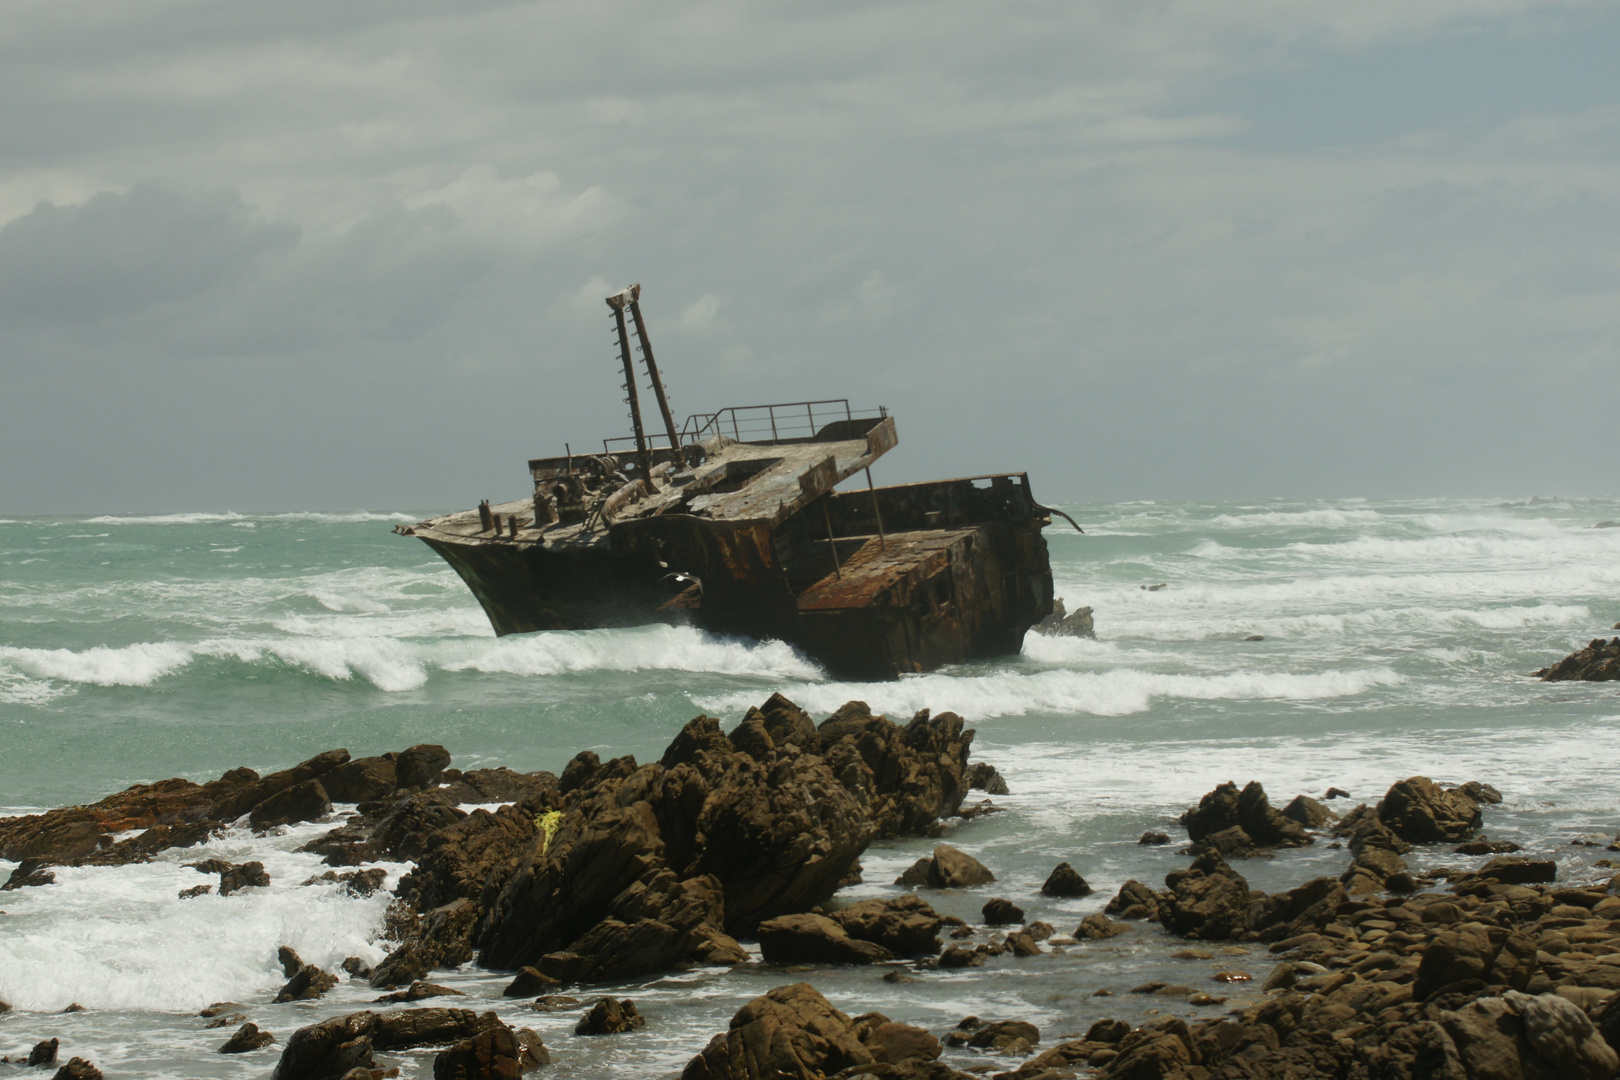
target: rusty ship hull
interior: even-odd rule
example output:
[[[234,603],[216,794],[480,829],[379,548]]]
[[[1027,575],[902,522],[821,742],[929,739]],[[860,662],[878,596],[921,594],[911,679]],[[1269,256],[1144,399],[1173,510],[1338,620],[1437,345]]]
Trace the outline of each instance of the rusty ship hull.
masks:
[[[1025,633],[1052,611],[1052,579],[1042,530],[1050,521],[1022,472],[875,488],[869,466],[899,442],[894,418],[883,409],[858,413],[844,399],[729,408],[692,416],[678,429],[663,394],[633,287],[608,299],[616,321],[635,436],[604,440],[602,452],[530,460],[531,496],[438,517],[396,530],[423,540],[455,569],[481,604],[497,635],[683,622],[719,634],[783,640],[815,660],[837,679],[890,679],[962,661],[1019,653]],[[631,317],[664,424],[662,444],[641,423],[626,317]],[[838,485],[864,472],[867,486],[839,492]]]

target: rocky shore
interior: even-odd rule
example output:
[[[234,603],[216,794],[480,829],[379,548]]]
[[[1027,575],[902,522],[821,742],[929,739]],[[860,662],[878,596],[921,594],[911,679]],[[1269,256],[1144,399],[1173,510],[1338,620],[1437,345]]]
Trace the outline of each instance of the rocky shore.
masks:
[[[383,932],[390,951],[374,966],[354,957],[329,973],[282,948],[280,1002],[316,1002],[339,986],[370,986],[376,1004],[274,1035],[247,1018],[251,1007],[223,1001],[203,1012],[229,1054],[272,1054],[279,1080],[366,1080],[391,1074],[401,1053],[431,1051],[434,1078],[512,1077],[566,1063],[567,1051],[434,977],[469,964],[502,975],[505,1001],[527,1001],[533,1015],[573,1012],[575,1038],[636,1038],[647,1022],[633,998],[603,995],[603,986],[689,969],[744,966],[781,981],[743,1006],[684,1066],[686,1080],[876,1076],[920,1080],[1050,1080],[1087,1074],[1127,1080],[1488,1080],[1615,1077],[1620,1037],[1620,902],[1609,879],[1558,881],[1558,866],[1478,835],[1497,793],[1483,782],[1448,787],[1414,776],[1344,813],[1302,794],[1277,809],[1259,783],[1220,785],[1181,816],[1187,863],[1156,884],[1131,879],[1072,927],[1026,917],[1027,906],[1092,892],[1080,868],[1061,862],[1029,896],[1007,890],[970,851],[942,842],[897,879],[898,894],[840,903],[838,889],[862,880],[862,857],[876,840],[942,837],[946,823],[995,811],[988,802],[966,805],[971,788],[1005,794],[1006,784],[988,763],[968,761],[975,733],[952,713],[895,723],[852,701],[820,723],[776,695],[728,731],[703,715],[686,724],[656,763],[579,753],[560,773],[452,769],[446,750],[431,744],[358,760],[337,749],[266,777],[241,768],[203,785],[177,779],[133,788],[93,804],[0,821],[0,857],[17,864],[4,889],[51,889],[55,867],[130,864],[243,827],[264,831],[332,819],[334,802],[357,807],[304,847],[333,868],[302,883],[370,895],[386,881],[378,860],[415,863],[398,881]],[[1056,1039],[1027,1017],[983,1011],[933,1031],[871,1010],[842,1012],[812,985],[817,973],[876,967],[888,984],[948,978],[995,961],[1030,964],[1147,935],[1183,941],[1181,956],[1233,962],[1198,986],[1151,980],[1132,985],[1133,998],[1221,1012],[1219,1016],[1103,1019]],[[1343,871],[1268,894],[1234,866],[1328,846],[1348,853]],[[198,859],[193,868],[211,879],[182,893],[232,895],[268,884],[263,865]],[[984,899],[976,919],[942,913],[935,905],[968,889]],[[56,1077],[101,1075],[88,1056],[61,1066]],[[1450,869],[1428,857],[1441,849],[1468,861]],[[1175,842],[1169,834],[1148,833],[1143,845]]]

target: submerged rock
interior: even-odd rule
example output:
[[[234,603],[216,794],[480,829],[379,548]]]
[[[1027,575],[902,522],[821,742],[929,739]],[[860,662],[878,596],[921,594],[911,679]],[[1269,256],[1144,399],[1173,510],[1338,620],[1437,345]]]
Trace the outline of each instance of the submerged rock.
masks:
[[[275,1043],[275,1037],[269,1033],[261,1030],[252,1021],[244,1024],[216,1051],[221,1054],[241,1054],[261,1049]]]

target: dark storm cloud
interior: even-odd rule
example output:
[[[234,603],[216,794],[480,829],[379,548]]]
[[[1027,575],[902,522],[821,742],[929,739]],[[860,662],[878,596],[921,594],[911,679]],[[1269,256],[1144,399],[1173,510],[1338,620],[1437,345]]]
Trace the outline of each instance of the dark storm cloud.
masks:
[[[1620,95],[1594,99],[1590,78],[1566,93],[1434,94],[1404,117],[1398,96],[1354,93],[1397,58],[1409,96],[1462,72],[1524,52],[1542,73],[1603,54],[1591,41],[1620,38],[1620,19],[1581,4],[1446,0],[1319,7],[1276,3],[759,5],[742,3],[282,4],[266,8],[153,2],[19,6],[0,50],[0,260],[0,447],[5,511],[456,504],[520,491],[525,457],[625,427],[601,296],[638,279],[679,412],[739,402],[845,395],[898,410],[903,446],[883,468],[888,479],[1028,466],[1051,499],[1609,489],[1588,448],[1619,379]]]

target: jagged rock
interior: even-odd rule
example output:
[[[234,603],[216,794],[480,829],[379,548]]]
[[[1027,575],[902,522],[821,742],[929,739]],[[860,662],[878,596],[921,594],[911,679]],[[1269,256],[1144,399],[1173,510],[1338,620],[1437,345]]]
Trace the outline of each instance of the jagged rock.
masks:
[[[262,863],[257,861],[240,864],[222,871],[218,895],[227,896],[248,887],[267,887],[271,880]]]
[[[1040,1031],[1034,1024],[1016,1020],[990,1021],[976,1028],[966,1041],[966,1045],[973,1048],[1008,1054],[1014,1054],[1026,1051],[1040,1042]]]
[[[806,983],[782,986],[748,1003],[734,1015],[726,1032],[716,1035],[699,1055],[691,1060],[682,1073],[682,1080],[734,1080],[745,1077],[794,1077],[809,1080],[828,1077],[847,1068],[875,1064],[871,1050],[860,1041],[850,1018],[831,1006],[824,997]]]
[[[1620,1061],[1579,1008],[1554,994],[1531,996],[1511,991],[1500,998],[1482,998],[1454,1011],[1441,1013],[1439,1022],[1451,1040],[1469,1078],[1535,1076],[1558,1077],[1563,1080],[1610,1080]]]
[[[473,957],[471,938],[476,928],[479,912],[478,906],[467,899],[459,899],[428,912],[419,922],[411,936],[374,968],[368,980],[373,987],[405,985],[420,980],[437,967],[456,967]]]
[[[1138,841],[1138,845],[1149,846],[1162,846],[1171,843],[1171,838],[1165,833],[1153,831],[1147,831],[1142,834]]]
[[[664,969],[684,958],[720,965],[744,962],[748,956],[736,941],[714,927],[723,922],[723,899],[719,884],[711,875],[678,882],[672,872],[664,868],[646,875],[610,903],[619,917],[604,918],[565,950],[542,956],[537,964],[542,973],[561,982],[600,981]]]
[[[1250,891],[1246,879],[1234,871],[1217,855],[1206,854],[1195,860],[1191,868],[1166,875],[1166,883],[1170,893],[1168,909],[1162,914],[1166,927],[1179,936],[1209,940],[1227,940],[1240,936],[1249,929]]]
[[[1040,889],[1042,895],[1067,898],[1078,898],[1091,894],[1093,890],[1081,875],[1066,862],[1060,862],[1050,874]]]
[[[1482,818],[1478,802],[1459,791],[1446,791],[1426,777],[1414,776],[1393,785],[1377,806],[1377,815],[1382,824],[1401,839],[1413,843],[1459,842],[1465,840],[1480,828]]]
[[[1161,921],[1162,915],[1160,895],[1142,882],[1132,879],[1122,885],[1119,892],[1104,908],[1104,913],[1130,919],[1144,919],[1150,921]]]
[[[921,1063],[932,1062],[940,1056],[942,1049],[939,1040],[926,1030],[909,1025],[894,1022],[882,1014],[873,1012],[852,1019],[853,1033],[878,1064],[899,1065],[906,1062]]]
[[[183,899],[188,899],[209,894],[213,891],[213,886],[208,884],[204,884],[181,890],[178,894],[178,898]]]
[[[894,898],[874,898],[856,903],[833,913],[831,917],[852,939],[872,943],[898,956],[934,955],[940,951],[941,943],[938,936],[943,920],[926,901],[912,894]]]
[[[1068,636],[1090,638],[1095,638],[1093,609],[1088,606],[1081,607],[1072,613],[1068,613],[1061,598],[1054,598],[1052,613],[1031,629],[1035,632],[1051,636]]]
[[[439,778],[442,794],[456,803],[521,803],[533,801],[537,804],[549,804],[557,801],[558,778],[550,772],[519,773],[504,767],[459,772],[448,768]]]
[[[525,1072],[537,1067],[551,1064],[551,1055],[538,1034],[529,1028],[521,1028],[516,1030],[516,1036],[519,1047],[519,1065],[521,1070]]]
[[[1545,681],[1611,681],[1620,679],[1620,636],[1608,642],[1596,637],[1586,646],[1547,668],[1540,669],[1532,673]]]
[[[991,795],[1008,795],[1009,791],[1004,779],[993,766],[985,762],[976,762],[969,767],[965,777],[972,790],[982,790]]]
[[[254,1024],[249,1022],[244,1024],[216,1051],[221,1054],[236,1054],[245,1053],[261,1049],[274,1043],[276,1039],[270,1033],[262,1031]]]
[[[308,886],[329,882],[339,883],[344,886],[343,892],[359,897],[370,896],[384,886],[388,872],[380,867],[371,869],[345,872],[329,871],[306,880],[301,884]]]
[[[449,1044],[472,1038],[481,1031],[504,1025],[492,1011],[479,1015],[470,1010],[429,1007],[381,1013],[367,1011],[331,1017],[318,1023],[299,1029],[290,1035],[274,1074],[275,1080],[330,1080],[343,1077],[354,1068],[373,1069],[372,1051]]]
[[[371,966],[361,958],[352,956],[347,958],[341,963],[341,968],[352,977],[357,979],[368,980],[372,971]]]
[[[595,1002],[575,1027],[575,1035],[588,1036],[618,1034],[644,1027],[647,1022],[630,999],[617,1000],[605,997]]]
[[[326,773],[321,780],[322,787],[332,802],[359,803],[380,799],[392,794],[399,786],[393,755],[354,759]]]
[[[760,924],[757,931],[763,958],[768,963],[868,964],[886,961],[893,958],[893,954],[881,946],[851,937],[839,923],[820,915],[806,913],[779,917]]]
[[[952,969],[973,966],[983,966],[985,954],[977,950],[969,949],[955,945],[946,948],[938,958],[937,965],[940,969]]]
[[[1188,810],[1180,819],[1194,843],[1230,829],[1241,829],[1254,847],[1303,846],[1313,842],[1304,827],[1271,807],[1263,787],[1257,782],[1250,782],[1240,792],[1234,782],[1227,782],[1220,785],[1201,799],[1198,807]]]
[[[1020,924],[1024,923],[1024,913],[1022,909],[1002,898],[995,898],[985,903],[982,908],[982,918],[986,925],[999,925]]]
[[[48,1066],[56,1063],[60,1041],[55,1037],[38,1043],[30,1051],[26,1063],[30,1067],[37,1067]]]
[[[433,1080],[518,1080],[523,1070],[522,1059],[524,1050],[513,1030],[503,1024],[480,1032],[472,1038],[460,1041],[435,1056],[433,1066]]]
[[[1337,819],[1338,815],[1321,803],[1310,797],[1302,794],[1296,796],[1281,812],[1285,816],[1308,829],[1322,829]]]
[[[14,869],[4,884],[0,886],[0,891],[9,891],[24,887],[35,887],[53,884],[57,881],[54,873],[43,868],[45,864],[41,859],[25,858]]]
[[[332,812],[332,803],[320,779],[310,779],[277,793],[254,807],[249,816],[250,826],[256,830],[263,830],[282,825],[322,819]]]
[[[1511,885],[1554,881],[1556,877],[1556,863],[1551,860],[1536,860],[1507,856],[1499,856],[1489,860],[1474,873],[1476,877]]]
[[[288,981],[274,999],[275,1003],[283,1003],[291,1001],[318,999],[339,983],[337,978],[314,965],[303,963],[291,949],[282,946],[280,957],[284,971],[289,973]]]
[[[931,856],[920,859],[894,883],[916,887],[945,888],[966,888],[994,882],[996,878],[983,864],[960,850],[949,845],[937,845]]]
[[[451,762],[451,756],[444,747],[434,744],[419,744],[399,753],[394,760],[396,774],[400,788],[425,787],[433,783]]]
[[[544,974],[532,966],[523,967],[503,991],[503,997],[531,997],[558,985],[558,981]]]
[[[92,1063],[82,1058],[74,1057],[67,1063],[59,1068],[51,1080],[103,1080],[103,1073]]]

